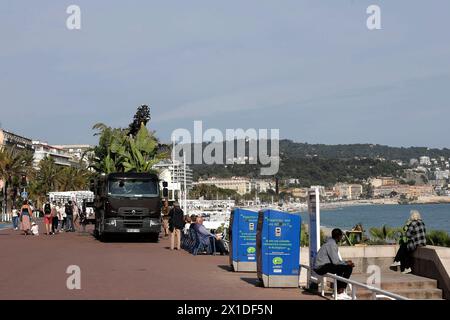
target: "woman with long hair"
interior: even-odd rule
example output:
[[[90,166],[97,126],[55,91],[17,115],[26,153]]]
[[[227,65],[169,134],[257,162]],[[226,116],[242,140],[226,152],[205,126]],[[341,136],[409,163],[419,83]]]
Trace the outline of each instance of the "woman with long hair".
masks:
[[[32,210],[27,200],[25,200],[21,208],[20,213],[20,229],[24,232],[24,236],[30,234],[31,226],[31,222]]]

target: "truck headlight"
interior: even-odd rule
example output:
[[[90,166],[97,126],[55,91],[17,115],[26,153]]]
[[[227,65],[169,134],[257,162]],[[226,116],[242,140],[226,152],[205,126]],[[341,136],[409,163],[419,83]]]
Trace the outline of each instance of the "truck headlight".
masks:
[[[115,219],[111,219],[111,220],[106,221],[106,225],[108,225],[116,227],[117,225],[117,223]]]

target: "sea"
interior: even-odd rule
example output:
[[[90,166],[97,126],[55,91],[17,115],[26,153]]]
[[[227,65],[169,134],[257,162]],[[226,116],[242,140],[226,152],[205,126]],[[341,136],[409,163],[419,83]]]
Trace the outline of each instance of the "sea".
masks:
[[[426,226],[427,230],[443,230],[450,234],[450,204],[428,204],[424,205],[373,205],[351,206],[329,209],[322,209],[320,214],[321,226],[329,228],[337,227],[343,229],[349,230],[357,224],[361,223],[364,229],[367,230],[372,227],[381,227],[384,225],[391,227],[402,227],[408,219],[410,215],[410,211],[414,209],[419,211]],[[308,223],[308,214],[302,211],[301,215],[303,223]]]

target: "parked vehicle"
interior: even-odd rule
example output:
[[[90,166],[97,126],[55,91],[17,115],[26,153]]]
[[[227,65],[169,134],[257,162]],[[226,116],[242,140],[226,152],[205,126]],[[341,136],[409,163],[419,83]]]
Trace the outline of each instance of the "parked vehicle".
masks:
[[[94,206],[95,214],[95,227],[94,234],[98,239],[103,240],[109,235],[118,234],[124,235],[139,234],[146,235],[152,242],[157,242],[161,228],[161,211],[162,203],[160,194],[159,181],[157,175],[148,173],[114,173],[107,175],[103,175],[91,182],[91,187],[95,194]]]

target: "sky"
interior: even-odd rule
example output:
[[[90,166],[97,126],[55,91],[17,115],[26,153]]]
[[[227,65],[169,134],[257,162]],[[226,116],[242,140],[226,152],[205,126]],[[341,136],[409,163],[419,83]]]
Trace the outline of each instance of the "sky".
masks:
[[[89,1],[79,0],[64,1],[44,0],[36,1],[2,0],[0,4],[0,123],[3,128],[28,137],[53,144],[96,143],[92,126],[99,122],[116,127],[127,127],[140,104],[150,105],[152,118],[149,126],[163,142],[168,142],[174,129],[183,128],[193,131],[195,119],[203,121],[203,129],[280,129],[280,137],[300,142],[333,144],[370,143],[398,146],[450,147],[450,17],[450,2],[446,0],[419,1],[411,0],[382,1],[348,0],[244,0]],[[68,30],[66,8],[73,3],[81,8],[81,30]],[[368,5],[377,4],[381,10],[381,30],[369,30],[366,25]]]

